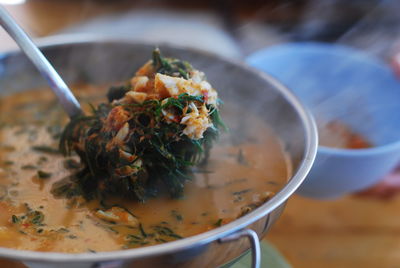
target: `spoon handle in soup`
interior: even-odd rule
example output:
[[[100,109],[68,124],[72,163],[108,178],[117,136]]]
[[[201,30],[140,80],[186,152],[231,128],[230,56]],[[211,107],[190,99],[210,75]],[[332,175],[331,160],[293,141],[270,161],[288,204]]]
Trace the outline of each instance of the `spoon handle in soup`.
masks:
[[[0,5],[0,24],[16,42],[21,49],[36,67],[47,81],[64,109],[71,118],[81,113],[81,109],[79,103],[68,87],[53,67],[29,37],[8,13],[5,8]]]

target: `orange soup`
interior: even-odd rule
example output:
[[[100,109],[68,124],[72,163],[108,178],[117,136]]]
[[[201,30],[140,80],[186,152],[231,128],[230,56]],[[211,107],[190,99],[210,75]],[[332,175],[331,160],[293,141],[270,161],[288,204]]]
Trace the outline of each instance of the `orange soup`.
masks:
[[[94,200],[88,201],[72,193],[61,196],[56,193],[61,190],[68,192],[70,176],[80,168],[78,156],[64,157],[57,149],[61,131],[67,119],[48,88],[15,94],[0,99],[0,246],[15,249],[39,251],[66,252],[71,253],[108,251],[152,245],[172,241],[204,232],[230,222],[247,213],[263,203],[284,185],[291,174],[291,165],[278,138],[274,134],[260,119],[245,112],[226,102],[223,110],[224,118],[231,130],[224,133],[217,144],[213,147],[206,165],[195,167],[193,171],[194,177],[185,186],[184,197],[175,200],[166,194],[162,194],[143,203],[133,200],[107,199],[106,203]],[[88,107],[87,103],[96,104],[104,100],[107,87],[81,86],[75,92],[81,103]],[[238,121],[239,113],[249,127],[243,130],[242,122]],[[242,133],[240,139],[235,136],[239,128]]]

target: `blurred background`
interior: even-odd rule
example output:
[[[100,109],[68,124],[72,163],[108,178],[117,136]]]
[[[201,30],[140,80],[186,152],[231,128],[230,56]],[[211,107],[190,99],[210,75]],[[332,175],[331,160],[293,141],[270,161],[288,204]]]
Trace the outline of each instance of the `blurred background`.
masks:
[[[261,49],[278,44],[299,41],[315,41],[344,44],[361,50],[391,64],[395,62],[395,55],[400,52],[400,0],[263,0],[230,1],[226,0],[206,0],[198,1],[174,0],[0,0],[0,4],[4,4],[6,8],[28,33],[35,38],[48,38],[68,34],[78,34],[76,38],[91,35],[99,35],[159,43],[163,42],[206,50],[231,58],[244,61],[246,57]],[[282,254],[293,267],[326,267],[399,267],[400,259],[400,216],[397,212],[400,207],[400,198],[367,198],[356,195],[349,195],[338,200],[324,201],[317,201],[295,196],[288,205],[284,214],[267,238]],[[0,51],[5,51],[17,47],[1,28],[0,31]]]
[[[66,33],[84,33],[110,35],[155,42],[166,42],[199,48],[234,57],[244,57],[259,49],[275,44],[292,41],[310,41],[337,42],[360,48],[388,60],[400,46],[400,15],[399,17],[400,1],[392,0],[320,0],[249,0],[245,1],[215,0],[192,1],[178,0],[69,0],[0,0],[32,36],[38,37]],[[13,46],[13,42],[1,31],[0,40],[2,50]]]

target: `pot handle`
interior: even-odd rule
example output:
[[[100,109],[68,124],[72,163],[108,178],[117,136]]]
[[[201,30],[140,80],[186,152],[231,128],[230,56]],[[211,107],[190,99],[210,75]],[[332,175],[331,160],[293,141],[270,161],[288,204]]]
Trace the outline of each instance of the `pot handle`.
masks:
[[[251,268],[260,268],[261,262],[261,255],[260,242],[258,236],[256,232],[250,229],[242,229],[232,234],[218,240],[221,243],[229,242],[237,240],[241,238],[246,237],[248,238],[251,246],[251,251],[252,259]]]

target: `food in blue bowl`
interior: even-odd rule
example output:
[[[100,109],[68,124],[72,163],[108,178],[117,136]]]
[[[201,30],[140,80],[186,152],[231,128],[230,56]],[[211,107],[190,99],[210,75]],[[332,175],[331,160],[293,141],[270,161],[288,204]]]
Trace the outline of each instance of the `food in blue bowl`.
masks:
[[[302,195],[315,198],[334,198],[345,194],[364,189],[376,183],[385,175],[395,168],[400,161],[400,81],[396,78],[391,69],[379,60],[367,54],[342,45],[304,42],[280,45],[264,49],[253,54],[247,58],[247,62],[251,65],[274,76],[290,88],[310,110],[316,119],[319,129],[320,141],[316,161],[309,175],[297,192]]]

